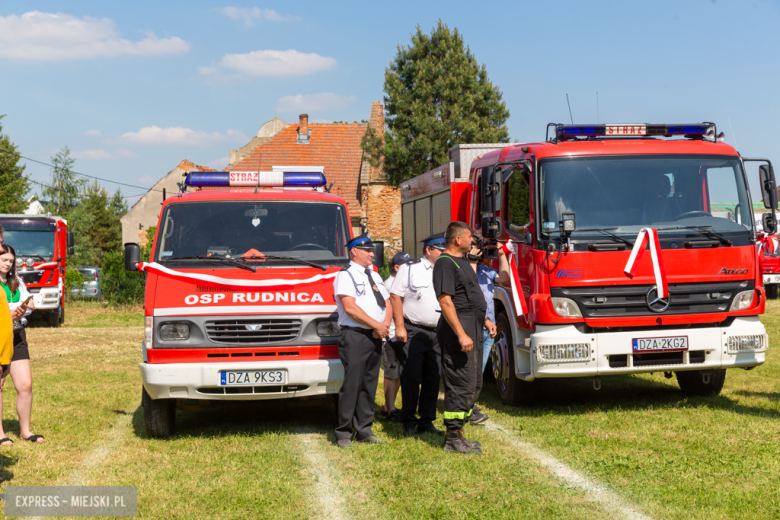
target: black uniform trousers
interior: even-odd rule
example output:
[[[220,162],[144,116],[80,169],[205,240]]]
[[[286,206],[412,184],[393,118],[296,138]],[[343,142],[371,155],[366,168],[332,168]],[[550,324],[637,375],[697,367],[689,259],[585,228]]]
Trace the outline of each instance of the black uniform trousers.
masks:
[[[401,412],[401,419],[405,429],[412,428],[416,426],[421,429],[432,427],[436,416],[440,377],[441,355],[437,333],[431,330],[419,327],[406,321],[405,326],[408,336],[402,352],[399,356],[401,390],[403,405]],[[419,412],[419,419],[415,416]]]
[[[352,438],[353,427],[359,439],[364,439],[373,435],[371,427],[374,419],[374,406],[381,360],[382,339],[374,338],[372,329],[363,329],[357,330],[342,328],[338,342],[338,353],[344,369],[344,379],[339,394],[337,416],[338,423],[335,434],[337,440]]]
[[[471,351],[467,353],[462,351],[456,334],[442,315],[438,325],[437,332],[442,354],[442,377],[444,384],[444,423],[447,430],[457,430],[462,429],[466,421],[470,417],[474,403],[482,388],[482,362],[483,318],[478,317],[475,311],[471,310],[466,312],[458,311],[457,315],[465,332],[472,340],[474,345]]]

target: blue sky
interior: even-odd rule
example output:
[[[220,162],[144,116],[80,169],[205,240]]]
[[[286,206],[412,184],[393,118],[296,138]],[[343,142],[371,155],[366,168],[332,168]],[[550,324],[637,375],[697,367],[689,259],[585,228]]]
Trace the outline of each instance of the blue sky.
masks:
[[[502,91],[511,114],[508,124],[511,138],[523,142],[543,140],[546,122],[568,122],[567,92],[575,122],[685,122],[714,121],[744,156],[763,156],[780,162],[773,124],[780,124],[777,57],[780,1],[719,1],[703,0],[638,2],[365,2],[254,2],[221,4],[205,2],[69,2],[4,0],[0,5],[0,112],[4,129],[26,157],[46,161],[66,144],[77,158],[76,171],[140,186],[149,186],[184,159],[217,167],[225,167],[230,149],[242,146],[274,115],[293,123],[303,111],[314,121],[357,121],[368,119],[372,100],[382,100],[383,75],[399,44],[406,46],[417,23],[428,33],[439,19],[460,31],[478,61],[486,65],[490,78]],[[30,162],[27,171],[35,181],[48,182],[49,168]],[[122,187],[125,196],[137,195],[144,190]],[[112,193],[118,186],[104,183]]]

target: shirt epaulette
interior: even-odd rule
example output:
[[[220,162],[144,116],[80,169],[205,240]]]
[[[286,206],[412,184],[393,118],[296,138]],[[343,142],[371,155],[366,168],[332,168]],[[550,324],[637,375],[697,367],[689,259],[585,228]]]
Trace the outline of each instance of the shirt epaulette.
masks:
[[[407,265],[411,265],[419,263],[423,260],[421,259],[413,259],[408,261],[407,260]]]

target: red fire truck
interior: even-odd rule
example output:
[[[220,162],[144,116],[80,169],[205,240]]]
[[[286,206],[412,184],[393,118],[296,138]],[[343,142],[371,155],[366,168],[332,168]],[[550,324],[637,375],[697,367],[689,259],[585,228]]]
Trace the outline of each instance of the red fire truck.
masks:
[[[513,282],[494,291],[498,332],[490,362],[501,398],[506,404],[529,404],[540,397],[538,378],[591,377],[599,390],[602,376],[648,372],[674,373],[683,392],[699,395],[717,394],[722,389],[727,368],[753,368],[763,363],[769,339],[758,316],[764,312],[765,292],[744,162],[758,161],[765,213],[762,226],[770,234],[776,230],[775,210],[777,203],[773,171],[769,160],[744,158],[723,142],[713,123],[678,125],[549,125],[545,142],[499,146],[471,160],[471,150],[450,149],[450,163],[401,184],[404,249],[412,254],[420,236],[443,230],[449,220],[461,220],[482,231],[483,239],[506,244],[512,254]],[[728,216],[712,210],[715,203],[729,207]]]
[[[294,398],[336,397],[344,376],[337,350],[338,327],[332,285],[336,273],[349,263],[345,244],[353,237],[345,200],[324,190],[325,182],[323,167],[275,167],[273,172],[191,172],[185,180],[187,186],[209,188],[168,198],[163,205],[149,263],[140,262],[138,244],[125,244],[125,268],[147,272],[145,295],[145,336],[141,366],[142,402],[147,433],[154,438],[172,435],[176,405],[218,400],[256,400]],[[384,262],[383,244],[377,244],[376,263]]]
[[[764,254],[763,261],[763,279],[765,291],[768,299],[776,299],[778,296],[778,287],[780,287],[780,246],[777,235],[768,235],[763,232],[763,226],[762,222],[763,214],[755,214],[754,219],[759,245]]]
[[[0,223],[4,230],[4,243],[13,247],[16,252],[17,271],[33,297],[36,315],[44,315],[49,326],[58,327],[64,322],[64,281],[67,255],[73,253],[73,234],[67,231],[67,223],[63,218],[49,215],[0,214]]]

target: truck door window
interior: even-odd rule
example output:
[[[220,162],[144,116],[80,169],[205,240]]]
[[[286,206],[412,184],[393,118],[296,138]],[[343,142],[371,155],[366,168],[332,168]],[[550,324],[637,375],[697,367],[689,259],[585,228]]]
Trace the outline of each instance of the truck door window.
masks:
[[[516,226],[523,226],[529,223],[530,206],[529,205],[530,198],[529,185],[525,177],[519,171],[515,171],[508,181],[504,191],[505,196],[504,211],[508,211],[505,221]]]

